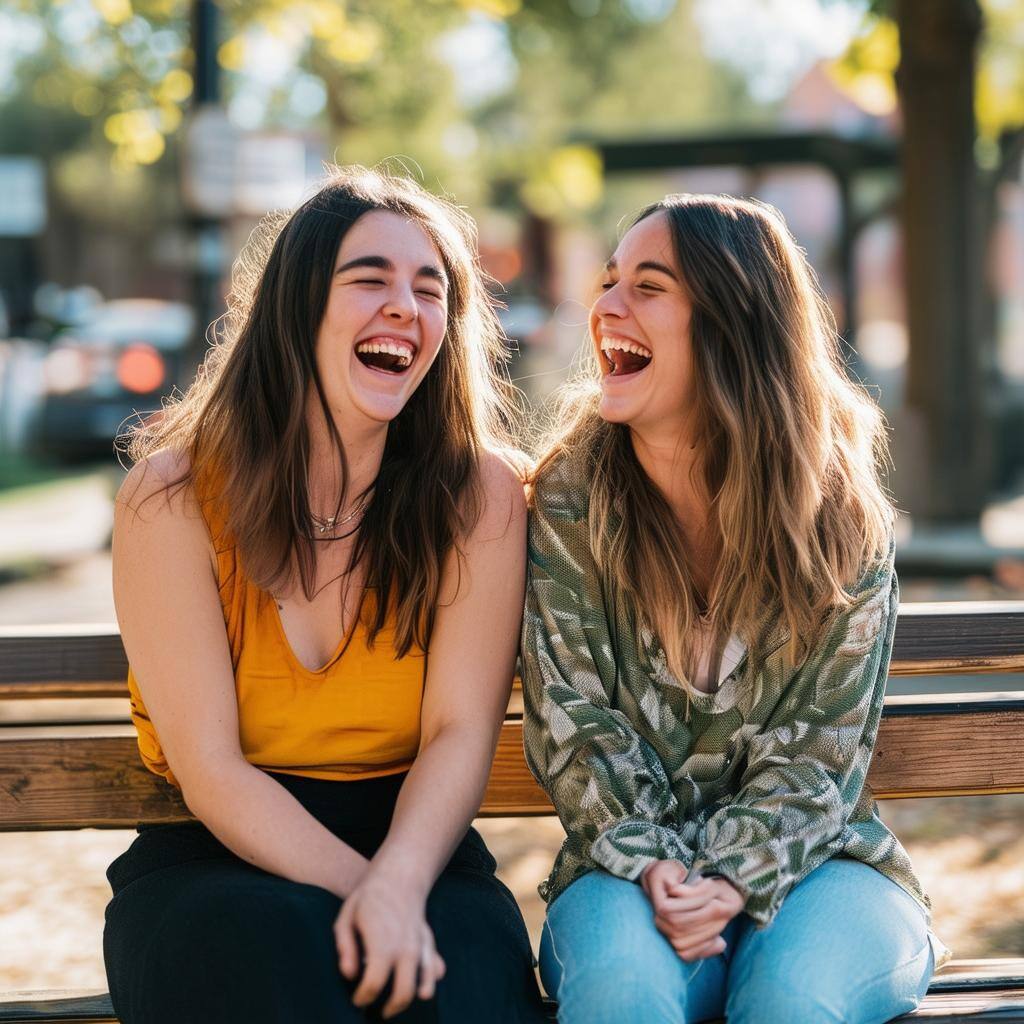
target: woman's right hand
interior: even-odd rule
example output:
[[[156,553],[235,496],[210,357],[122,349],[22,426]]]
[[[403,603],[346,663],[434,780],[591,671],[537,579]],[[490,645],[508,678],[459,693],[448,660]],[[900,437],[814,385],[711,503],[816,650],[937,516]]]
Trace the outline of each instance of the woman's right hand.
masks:
[[[686,885],[687,869],[680,861],[664,860],[650,864],[641,877],[641,886],[651,902],[655,917],[655,924],[682,960],[691,962],[715,956],[725,951],[725,941],[720,932],[742,907],[742,901],[734,889],[721,879],[707,878]],[[723,893],[721,886],[727,887],[729,893]]]
[[[334,927],[341,973],[348,979],[359,983],[353,995],[353,1004],[362,1007],[373,1004],[391,979],[390,995],[382,1011],[385,1018],[392,1017],[408,1007],[414,998],[433,999],[437,983],[445,974],[445,963],[437,952],[432,931],[425,917],[425,898],[387,877],[375,876],[371,870],[345,900]]]

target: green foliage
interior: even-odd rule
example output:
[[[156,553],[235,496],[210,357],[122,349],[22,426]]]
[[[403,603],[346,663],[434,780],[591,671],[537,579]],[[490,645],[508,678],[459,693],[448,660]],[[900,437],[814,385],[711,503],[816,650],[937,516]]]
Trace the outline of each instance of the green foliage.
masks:
[[[250,123],[268,129],[317,131],[326,139],[328,156],[340,162],[406,159],[430,187],[444,186],[472,204],[490,199],[492,187],[543,212],[592,209],[601,199],[600,169],[591,150],[570,141],[643,132],[685,132],[759,115],[737,76],[708,64],[690,17],[690,0],[337,0],[219,0],[219,60],[224,101],[248,104]],[[11,74],[0,85],[0,150],[41,154],[53,161],[55,182],[71,206],[84,215],[145,227],[175,207],[178,143],[194,86],[188,0],[32,0],[8,0],[9,18],[22,38],[41,37],[41,45],[10,51]],[[499,39],[510,73],[490,95],[466,100],[443,44],[464,28],[483,28]],[[101,195],[91,203],[87,195],[98,186]]]
[[[979,48],[975,100],[975,111],[982,154],[992,148],[1003,133],[1024,126],[1024,0],[981,0],[983,32]],[[857,98],[884,100],[886,93],[894,107],[896,94],[894,78],[899,62],[899,41],[894,19],[896,0],[872,0],[865,17],[863,29],[834,69],[838,81]]]

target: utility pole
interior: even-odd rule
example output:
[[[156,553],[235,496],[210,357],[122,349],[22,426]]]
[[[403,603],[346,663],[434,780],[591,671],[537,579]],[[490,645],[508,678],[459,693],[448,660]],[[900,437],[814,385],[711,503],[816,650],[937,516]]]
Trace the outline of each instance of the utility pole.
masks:
[[[217,56],[220,13],[215,0],[192,0],[192,45],[194,56],[193,96],[185,136],[183,186],[192,252],[192,282],[193,304],[198,319],[189,363],[197,367],[206,355],[206,327],[223,313],[220,286],[225,263],[222,220],[229,213],[234,181],[234,138],[221,104],[221,77]]]
[[[977,0],[896,0],[901,52],[897,81],[904,124],[902,155],[903,196],[902,207],[910,352],[905,399],[920,466],[907,468],[918,484],[898,497],[920,523],[930,526],[976,523],[988,494],[993,464],[991,414],[986,402],[985,354],[989,339],[981,337],[983,250],[975,154],[974,88],[977,44],[983,17]]]

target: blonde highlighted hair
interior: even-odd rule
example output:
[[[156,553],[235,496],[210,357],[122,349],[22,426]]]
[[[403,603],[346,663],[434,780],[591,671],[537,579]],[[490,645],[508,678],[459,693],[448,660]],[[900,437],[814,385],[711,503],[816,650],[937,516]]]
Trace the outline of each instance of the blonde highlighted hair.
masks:
[[[722,651],[731,631],[752,643],[769,607],[778,609],[795,660],[831,612],[850,603],[849,589],[871,562],[888,554],[894,513],[878,474],[889,453],[883,416],[874,402],[847,374],[830,313],[805,258],[775,210],[763,203],[720,196],[673,194],[641,211],[634,223],[656,214],[666,215],[676,258],[692,307],[690,327],[694,381],[698,490],[710,494],[709,527],[717,546],[716,569],[707,595],[699,594],[675,514],[634,455],[628,426],[600,420],[600,370],[595,359],[583,378],[566,386],[533,479],[537,481],[556,458],[584,458],[591,483],[589,522],[593,555],[605,580],[632,603],[639,627],[655,632],[672,673],[687,687],[699,662],[699,625],[712,636],[712,677],[716,679]]]

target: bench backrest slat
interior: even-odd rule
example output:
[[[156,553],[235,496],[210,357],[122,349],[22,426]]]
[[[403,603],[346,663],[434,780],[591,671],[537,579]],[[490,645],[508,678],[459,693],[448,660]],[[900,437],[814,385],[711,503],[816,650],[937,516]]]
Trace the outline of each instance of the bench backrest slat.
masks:
[[[142,767],[134,737],[126,725],[45,726],[0,726],[0,831],[89,827],[132,827],[141,822],[170,822],[189,817],[178,791]],[[868,779],[878,798],[1024,792],[1024,693],[888,698]],[[892,673],[1024,671],[1024,601],[981,604],[903,605],[897,626]],[[127,665],[120,637],[111,627],[0,628],[0,698],[124,696]],[[522,750],[522,721],[514,715],[522,700],[514,700],[502,731],[482,811],[486,815],[549,814],[550,804],[529,773]]]
[[[133,735],[45,735],[46,729],[0,730],[0,831],[89,827],[130,828],[143,821],[153,823],[183,820],[189,816],[177,790],[142,767]],[[1010,710],[890,716],[883,719],[868,781],[878,798],[1024,792],[1024,711],[1015,700]],[[521,720],[509,719],[503,726],[482,811],[485,816],[552,814],[549,800],[530,775],[523,756]]]
[[[938,673],[1024,672],[1024,601],[901,604],[890,672],[893,676]],[[25,697],[94,696],[123,696],[128,665],[120,637],[114,626],[62,627],[0,627],[0,699]]]

